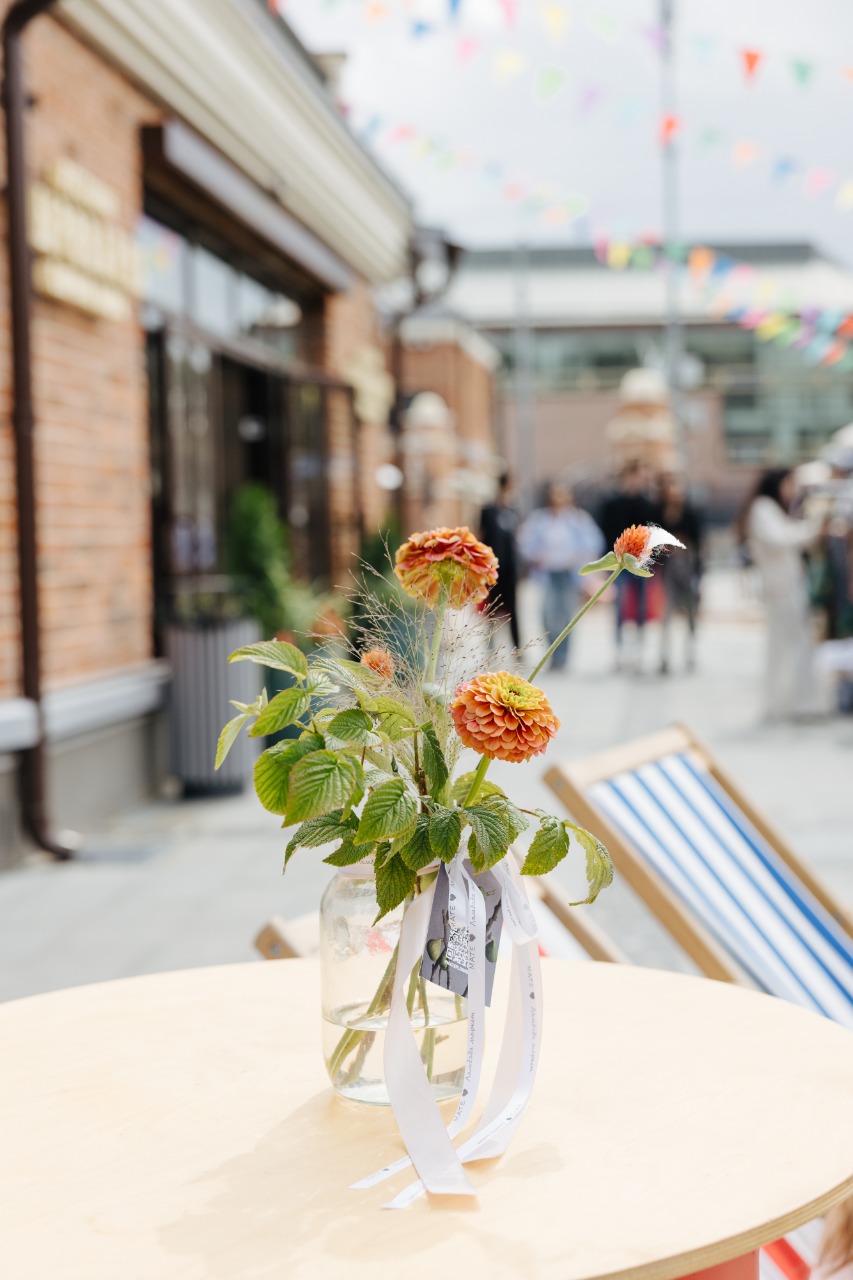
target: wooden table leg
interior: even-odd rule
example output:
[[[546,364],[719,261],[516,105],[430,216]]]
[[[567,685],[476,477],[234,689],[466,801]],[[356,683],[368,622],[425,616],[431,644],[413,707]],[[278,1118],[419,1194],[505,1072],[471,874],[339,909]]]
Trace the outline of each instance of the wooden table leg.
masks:
[[[759,1259],[758,1250],[721,1264],[696,1272],[682,1278],[682,1280],[758,1280],[759,1270]]]

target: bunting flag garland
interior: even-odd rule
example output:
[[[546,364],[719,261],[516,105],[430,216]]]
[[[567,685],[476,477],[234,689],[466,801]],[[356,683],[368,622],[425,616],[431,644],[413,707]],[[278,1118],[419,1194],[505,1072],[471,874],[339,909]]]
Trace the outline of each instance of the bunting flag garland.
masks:
[[[458,19],[461,7],[461,0],[448,0],[448,6],[449,16],[451,20]]]
[[[693,287],[704,293],[709,313],[753,332],[759,340],[801,350],[809,363],[825,366],[840,364],[853,371],[853,314],[829,308],[798,306],[788,292],[782,294],[776,281],[758,272],[756,267],[735,260],[706,246],[664,245],[652,237],[638,242],[616,241],[600,238],[594,240],[594,252],[601,263],[614,270],[637,269],[659,269],[667,260],[683,264]],[[739,299],[751,292],[753,296],[746,303]]]

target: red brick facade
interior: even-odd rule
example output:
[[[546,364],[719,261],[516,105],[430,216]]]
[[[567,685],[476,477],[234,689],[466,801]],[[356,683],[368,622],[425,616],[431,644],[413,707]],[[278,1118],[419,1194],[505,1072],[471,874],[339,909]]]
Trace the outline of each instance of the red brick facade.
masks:
[[[43,677],[47,688],[146,662],[152,655],[151,483],[145,336],[136,318],[118,322],[95,318],[65,304],[35,297],[33,313],[33,382],[35,403],[40,607],[43,631]],[[39,18],[24,34],[27,85],[35,102],[26,119],[31,181],[38,180],[56,160],[69,159],[113,190],[119,201],[118,223],[131,234],[144,203],[140,128],[160,121],[159,108],[53,18]],[[382,519],[385,503],[373,480],[376,465],[387,457],[387,415],[380,413],[355,428],[350,391],[331,386],[326,393],[329,499],[329,541],[334,579],[340,582],[358,547],[360,513],[371,528]],[[4,208],[0,206],[0,451],[0,698],[18,695],[20,674],[13,435],[11,428],[10,346]],[[332,297],[307,318],[309,361],[334,377],[349,380],[351,364],[366,347],[380,351],[381,341],[368,287],[359,283],[349,293]],[[8,8],[8,0],[0,0],[0,15]]]
[[[151,654],[150,490],[146,378],[141,330],[135,320],[116,322],[94,318],[63,304],[36,298],[33,315],[33,380],[35,401],[40,600],[43,634],[43,673],[47,687],[145,661]],[[120,201],[120,225],[131,232],[142,203],[139,127],[159,118],[155,107],[56,22],[42,17],[25,35],[27,82],[35,102],[28,114],[28,145],[33,179],[58,158],[69,157],[113,189]],[[0,697],[18,693],[19,649],[13,440],[11,431],[10,342],[5,235],[6,218],[3,207],[0,356]]]

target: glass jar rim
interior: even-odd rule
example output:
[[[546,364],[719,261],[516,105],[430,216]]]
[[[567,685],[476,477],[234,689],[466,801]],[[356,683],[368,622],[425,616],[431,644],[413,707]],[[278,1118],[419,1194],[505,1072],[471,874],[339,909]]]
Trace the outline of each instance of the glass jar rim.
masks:
[[[372,860],[366,859],[357,863],[334,868],[335,872],[346,877],[365,879],[375,879],[375,872]],[[417,877],[432,874],[438,870],[441,864],[441,860],[437,858],[434,861],[416,872]]]

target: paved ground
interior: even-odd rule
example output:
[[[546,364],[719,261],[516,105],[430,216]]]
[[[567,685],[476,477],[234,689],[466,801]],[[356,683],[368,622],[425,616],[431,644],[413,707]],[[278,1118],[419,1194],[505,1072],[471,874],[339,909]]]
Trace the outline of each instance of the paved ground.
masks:
[[[316,851],[306,851],[292,861],[285,880],[279,874],[284,841],[276,819],[264,813],[251,796],[225,800],[150,804],[89,837],[78,861],[60,866],[39,862],[0,875],[0,998],[6,999],[64,986],[172,968],[252,959],[251,941],[259,926],[272,914],[297,915],[314,908],[327,873]],[[760,618],[736,580],[721,575],[708,583],[706,616],[700,638],[698,671],[696,675],[614,674],[609,610],[603,607],[579,634],[570,674],[544,682],[562,721],[561,735],[549,758],[574,759],[680,719],[691,724],[841,898],[853,903],[853,718],[834,719],[804,727],[766,727],[759,724]],[[661,966],[689,967],[623,884],[615,884],[590,910],[636,962]],[[528,803],[551,807],[557,803],[541,782],[542,763],[497,767],[495,774]],[[648,672],[656,669],[655,635],[651,634],[644,660]],[[571,868],[556,873],[569,889],[576,885]],[[535,617],[535,598],[528,598],[528,615]]]

